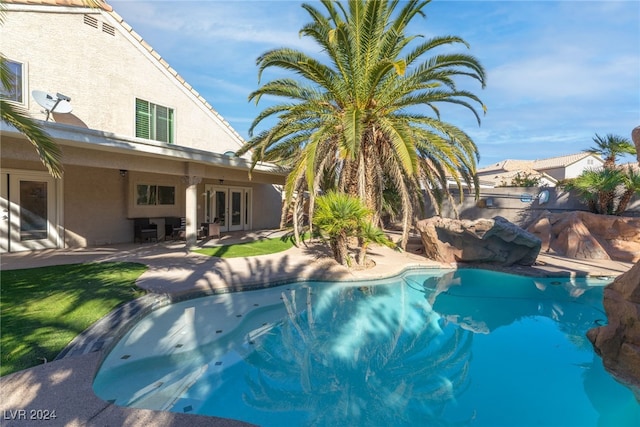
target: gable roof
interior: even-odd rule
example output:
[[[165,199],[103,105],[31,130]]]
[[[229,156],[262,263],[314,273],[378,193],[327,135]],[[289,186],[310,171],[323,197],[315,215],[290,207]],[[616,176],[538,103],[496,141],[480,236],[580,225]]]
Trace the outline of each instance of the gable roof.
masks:
[[[506,159],[487,167],[478,169],[477,172],[479,174],[488,174],[502,172],[515,171],[525,169],[530,169],[532,161],[528,160],[522,160]]]
[[[592,153],[586,152],[579,153],[556,157],[538,160],[534,160],[531,165],[532,169],[541,170],[566,167],[578,162],[588,157],[591,157],[598,160],[603,163],[600,157]]]
[[[32,5],[47,5],[54,6],[77,7],[95,7],[109,12],[113,10],[112,7],[102,0],[1,0],[5,3],[23,4]]]
[[[205,109],[215,117],[232,135],[240,145],[244,142],[244,138],[214,109],[202,95],[198,92],[174,69],[169,64],[163,57],[137,33],[133,29],[130,25],[126,23],[122,17],[114,11],[112,7],[103,0],[0,0],[6,4],[10,4],[34,6],[47,6],[74,7],[90,9],[92,7],[109,15],[120,25],[123,30],[127,33],[145,50],[151,55],[158,64],[173,76],[177,84],[181,86],[198,100]]]
[[[532,160],[519,160],[507,159],[486,167],[477,170],[477,174],[484,175],[503,172],[523,171],[527,172],[536,171],[540,171],[557,168],[567,167],[590,156],[603,164],[602,158],[592,153],[584,152],[566,155],[551,158]]]

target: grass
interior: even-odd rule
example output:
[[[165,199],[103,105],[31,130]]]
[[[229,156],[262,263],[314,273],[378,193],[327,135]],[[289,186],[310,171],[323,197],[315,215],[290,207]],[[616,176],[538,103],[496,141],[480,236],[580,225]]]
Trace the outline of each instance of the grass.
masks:
[[[66,265],[19,270],[3,271],[0,278],[0,376],[31,367],[54,359],[72,339],[102,317],[121,304],[141,296],[144,292],[135,287],[135,280],[147,269],[143,264],[121,262]]]
[[[226,245],[222,246],[211,247],[195,250],[195,252],[216,257],[225,258],[246,257],[271,254],[285,251],[293,246],[293,236],[287,236],[282,238],[264,239],[246,243]]]

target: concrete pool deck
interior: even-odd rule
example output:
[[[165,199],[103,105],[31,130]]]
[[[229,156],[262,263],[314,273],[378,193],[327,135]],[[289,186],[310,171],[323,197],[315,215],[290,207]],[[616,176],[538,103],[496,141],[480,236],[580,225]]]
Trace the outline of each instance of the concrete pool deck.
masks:
[[[145,263],[149,268],[139,279],[137,284],[150,292],[146,299],[149,308],[160,300],[182,299],[189,294],[202,294],[251,289],[270,283],[282,283],[296,279],[334,279],[347,280],[374,279],[396,275],[409,266],[449,267],[408,252],[402,253],[383,248],[374,248],[370,254],[376,265],[368,270],[346,269],[327,258],[322,246],[312,244],[307,247],[295,248],[276,254],[252,257],[227,259],[213,258],[184,250],[184,244],[173,242],[163,242],[146,245],[123,245],[100,248],[50,250],[28,253],[3,254],[0,260],[1,271],[6,270],[97,261],[127,261]],[[2,426],[184,426],[246,426],[250,424],[232,420],[194,415],[119,407],[98,398],[93,392],[92,382],[110,341],[116,338],[108,333],[124,317],[134,317],[137,313],[121,310],[104,318],[90,329],[89,334],[83,334],[60,359],[0,378],[0,414]],[[614,277],[627,271],[633,264],[623,262],[574,260],[542,253],[535,266],[510,268],[514,273],[538,276],[603,276]],[[274,234],[266,233],[251,236],[235,234],[219,241],[201,242],[202,246],[251,240]],[[56,419],[50,418],[54,410]]]

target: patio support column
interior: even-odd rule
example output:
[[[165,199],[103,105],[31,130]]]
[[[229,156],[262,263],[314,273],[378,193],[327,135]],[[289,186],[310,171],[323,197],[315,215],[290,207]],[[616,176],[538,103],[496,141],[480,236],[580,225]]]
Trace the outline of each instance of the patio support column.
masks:
[[[191,248],[196,246],[197,238],[197,200],[198,202],[197,186],[202,180],[202,178],[198,176],[186,176],[184,180],[187,185],[186,191],[185,204],[186,232],[186,247]]]

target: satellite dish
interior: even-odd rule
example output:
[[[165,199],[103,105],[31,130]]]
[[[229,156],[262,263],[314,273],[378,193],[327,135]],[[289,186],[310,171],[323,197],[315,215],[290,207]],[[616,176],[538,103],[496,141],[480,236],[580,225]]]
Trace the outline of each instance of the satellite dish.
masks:
[[[46,120],[48,120],[50,113],[69,113],[72,111],[72,107],[70,103],[71,98],[68,97],[59,93],[55,95],[43,91],[33,90],[32,95],[38,104],[46,110]]]
[[[540,205],[545,204],[549,199],[549,192],[548,190],[544,190],[540,192],[538,196],[538,201]]]

